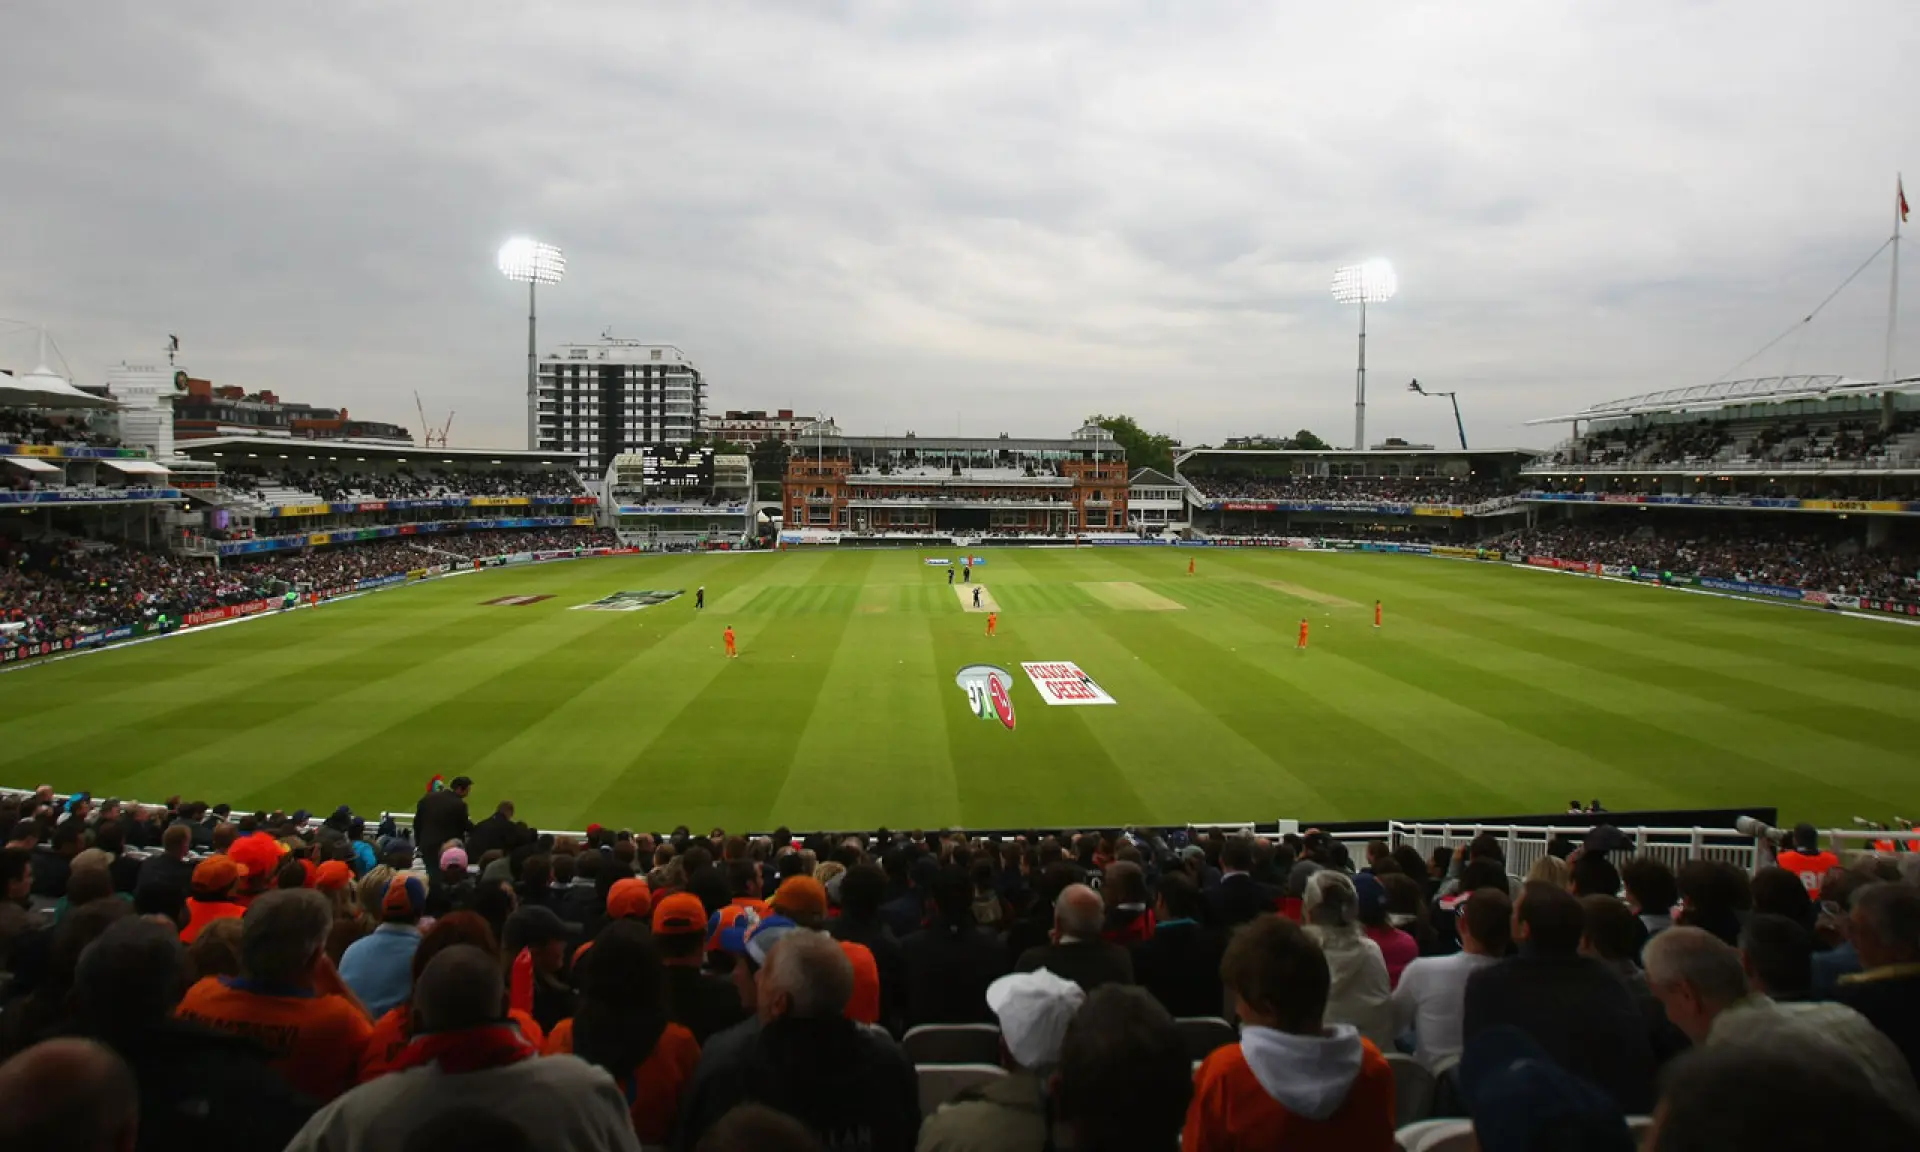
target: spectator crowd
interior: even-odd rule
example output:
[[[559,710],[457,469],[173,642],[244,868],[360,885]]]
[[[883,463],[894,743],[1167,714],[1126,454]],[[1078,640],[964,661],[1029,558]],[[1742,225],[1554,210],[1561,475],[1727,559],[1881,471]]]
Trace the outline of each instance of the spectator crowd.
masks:
[[[1705,513],[1695,516],[1664,509],[1657,518],[1624,511],[1511,534],[1489,543],[1510,553],[1633,567],[1649,572],[1661,572],[1901,600],[1920,600],[1920,552],[1900,546],[1867,550],[1842,525],[1764,516],[1732,521],[1729,513]]]
[[[62,445],[89,447],[117,447],[119,442],[109,435],[92,432],[85,417],[74,416],[52,417],[30,409],[0,407],[0,444],[13,444],[43,446]]]
[[[225,487],[257,495],[264,484],[310,493],[330,502],[375,501],[466,496],[585,496],[585,489],[575,474],[565,470],[472,469],[455,472],[439,469],[416,470],[403,465],[390,472],[344,471],[333,469],[270,469],[240,464],[223,470],[221,481]]]
[[[614,1149],[1132,1152],[1395,1148],[1401,1060],[1435,1076],[1434,1113],[1465,1117],[1482,1149],[1634,1148],[1627,1117],[1652,1115],[1655,1151],[1759,1145],[1879,1149],[1920,1147],[1920,871],[1879,856],[1845,864],[1804,825],[1767,868],[1624,856],[1604,827],[1512,876],[1496,836],[1434,853],[1368,842],[1361,860],[1328,835],[842,833],[831,835],[645,834],[590,825],[583,836],[540,835],[503,800],[477,821],[472,781],[462,776],[422,797],[407,837],[353,816],[239,812],[176,799],[152,808],[41,791],[0,801],[0,963],[9,977],[0,1024],[0,1146],[21,1148]],[[971,1088],[949,1088],[962,1048]]]
[[[1614,465],[1684,465],[1722,463],[1771,463],[1860,462],[1886,458],[1902,436],[1920,429],[1920,414],[1902,414],[1889,430],[1873,419],[1805,420],[1736,423],[1703,419],[1687,422],[1608,427],[1593,430],[1544,458],[1540,463]]]
[[[25,542],[0,540],[0,646],[64,639],[92,631],[169,620],[177,624],[187,613],[281,595],[299,585],[323,592],[347,590],[362,580],[392,576],[455,559],[469,560],[516,551],[550,551],[615,545],[614,534],[598,528],[572,527],[540,529],[493,529],[384,539],[301,552],[261,553],[226,559],[219,567],[208,560],[75,540]]]
[[[1326,477],[1295,475],[1275,477],[1211,475],[1185,477],[1209,500],[1350,503],[1371,505],[1384,503],[1413,504],[1474,505],[1514,493],[1513,486],[1486,479],[1435,477]]]

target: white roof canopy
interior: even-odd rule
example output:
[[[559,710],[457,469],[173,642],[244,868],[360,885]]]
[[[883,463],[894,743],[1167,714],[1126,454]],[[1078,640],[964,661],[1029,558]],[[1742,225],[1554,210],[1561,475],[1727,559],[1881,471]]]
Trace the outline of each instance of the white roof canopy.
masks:
[[[54,409],[109,408],[116,407],[112,401],[83,392],[43,364],[32,372],[18,377],[0,374],[0,407],[29,407]]]
[[[100,463],[124,473],[140,475],[167,475],[170,470],[159,464],[145,460],[107,458],[99,460]]]
[[[1920,378],[1899,379],[1890,384],[1856,380],[1834,375],[1804,375],[1728,381],[1657,391],[1597,404],[1576,413],[1524,421],[1527,426],[1693,411],[1709,411],[1749,404],[1833,399],[1886,392],[1905,393],[1920,387]]]
[[[18,467],[26,471],[40,473],[57,473],[59,468],[40,459],[27,457],[9,457],[0,458],[5,464]]]

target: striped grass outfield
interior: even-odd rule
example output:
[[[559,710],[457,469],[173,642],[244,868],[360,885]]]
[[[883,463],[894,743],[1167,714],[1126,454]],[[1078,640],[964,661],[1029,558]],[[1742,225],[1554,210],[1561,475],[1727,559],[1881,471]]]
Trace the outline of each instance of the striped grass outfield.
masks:
[[[985,615],[968,613],[920,551],[601,558],[467,575],[0,675],[0,781],[155,800],[174,794],[250,807],[411,808],[431,773],[472,775],[476,816],[504,797],[541,826],[909,827],[1408,817],[1561,810],[1568,799],[1599,797],[1611,808],[1769,803],[1790,819],[1912,814],[1920,795],[1920,628],[1478,564],[1411,557],[1115,548],[987,551],[979,576],[1001,608],[997,639],[984,637]],[[1119,702],[1114,706],[1048,707],[1018,667],[1021,661],[1074,661]],[[974,716],[954,673],[977,661],[1013,671],[1017,729]],[[680,590],[686,595],[636,612],[572,610],[617,591]],[[723,659],[720,632],[733,625],[741,658]],[[1310,651],[1294,651],[1301,616],[1312,622]],[[1371,627],[1374,599],[1386,603],[1385,628]],[[709,607],[696,613],[692,591],[704,583]]]

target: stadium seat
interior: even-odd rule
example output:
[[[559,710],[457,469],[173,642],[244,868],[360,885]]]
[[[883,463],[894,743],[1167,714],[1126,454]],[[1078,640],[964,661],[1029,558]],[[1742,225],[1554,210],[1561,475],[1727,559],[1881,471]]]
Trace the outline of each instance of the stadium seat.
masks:
[[[1238,1035],[1233,1025],[1223,1019],[1215,1017],[1185,1017],[1174,1020],[1186,1044],[1189,1056],[1195,1060],[1203,1060],[1216,1049],[1238,1042]]]
[[[1433,1074],[1410,1055],[1401,1053],[1390,1053],[1385,1056],[1394,1072],[1396,1105],[1396,1120],[1403,1124],[1427,1119],[1431,1113],[1436,1084]]]
[[[930,1116],[942,1106],[964,1091],[1004,1076],[1006,1071],[996,1064],[948,1064],[916,1067],[920,1105],[923,1116]]]
[[[910,1028],[902,1038],[903,1049],[909,1060],[916,1065],[998,1065],[1000,1058],[1000,1032],[996,1026],[987,1024],[931,1024]]]
[[[1395,1133],[1396,1146],[1403,1152],[1470,1152],[1477,1147],[1471,1121],[1460,1119],[1444,1119],[1417,1122],[1400,1126]]]

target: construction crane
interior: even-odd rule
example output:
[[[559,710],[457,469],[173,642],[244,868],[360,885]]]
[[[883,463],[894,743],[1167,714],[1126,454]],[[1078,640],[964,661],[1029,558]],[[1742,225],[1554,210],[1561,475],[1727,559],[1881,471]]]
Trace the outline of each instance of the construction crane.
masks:
[[[1461,450],[1466,451],[1468,446],[1457,398],[1457,393],[1452,391],[1430,391],[1422,387],[1418,379],[1410,381],[1409,391],[1425,396],[1449,399],[1452,404]]]
[[[448,436],[455,413],[450,410],[445,424],[437,430],[428,422],[420,396],[415,390],[416,408],[423,427],[423,441],[425,447],[448,447]]]

